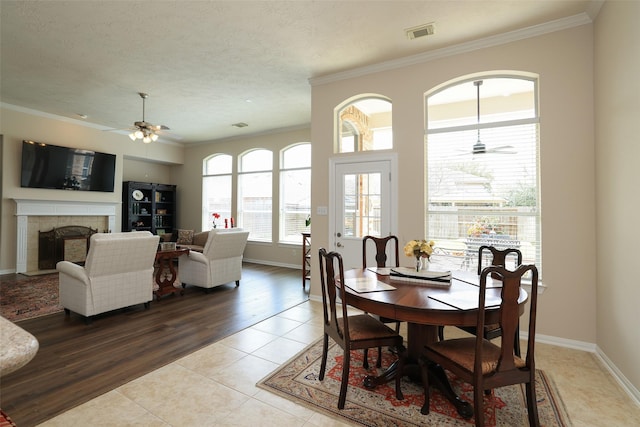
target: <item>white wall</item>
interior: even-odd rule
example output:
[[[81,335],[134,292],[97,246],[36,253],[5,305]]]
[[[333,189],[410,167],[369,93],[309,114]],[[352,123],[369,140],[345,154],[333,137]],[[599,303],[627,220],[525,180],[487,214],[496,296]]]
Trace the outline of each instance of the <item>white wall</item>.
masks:
[[[46,200],[113,202],[120,203],[124,168],[124,155],[131,159],[145,159],[149,162],[168,164],[183,163],[183,150],[181,146],[160,143],[148,144],[133,142],[125,135],[104,131],[84,125],[79,121],[25,111],[2,104],[1,115],[0,132],[3,136],[2,159],[2,205],[0,221],[0,274],[16,271],[16,211],[15,198]],[[21,144],[24,139],[64,146],[93,150],[116,154],[115,188],[113,192],[73,192],[61,190],[20,188]],[[115,231],[119,231],[121,222],[120,212],[118,212]],[[152,174],[160,180],[158,168],[151,166]],[[163,181],[172,177],[168,176]]]
[[[407,241],[417,235],[425,235],[424,213],[424,93],[441,84],[464,75],[500,70],[513,70],[537,74],[540,78],[542,231],[544,283],[549,287],[539,299],[538,320],[538,333],[586,343],[595,343],[596,280],[594,139],[593,134],[593,25],[584,25],[574,28],[506,44],[442,58],[419,64],[337,81],[326,78],[312,87],[312,120],[313,158],[312,211],[318,206],[331,206],[327,184],[329,159],[333,154],[334,108],[344,100],[360,93],[376,93],[389,97],[393,103],[394,148],[399,158],[399,202],[400,222],[397,227],[400,241]],[[328,217],[312,215],[313,230],[312,249],[315,253],[320,246],[328,247],[332,230],[328,230]],[[316,274],[312,282],[312,295],[321,294]],[[317,260],[313,257],[312,272],[318,269]]]
[[[310,128],[291,130],[284,130],[280,132],[214,142],[189,146],[185,150],[185,165],[174,168],[175,182],[180,190],[179,195],[179,222],[182,228],[200,230],[201,226],[202,198],[202,170],[203,160],[213,154],[222,153],[233,156],[236,168],[238,156],[248,150],[255,148],[262,148],[270,150],[274,153],[273,165],[274,175],[273,197],[274,201],[279,200],[278,171],[280,163],[280,150],[292,144],[310,141]],[[244,255],[245,259],[263,262],[274,265],[288,266],[301,268],[301,247],[278,243],[277,239],[279,227],[276,214],[273,215],[274,243],[248,242]]]
[[[640,299],[640,281],[637,272],[640,236],[640,229],[638,225],[640,173],[638,167],[640,156],[640,140],[638,136],[638,122],[640,118],[640,29],[636,23],[640,15],[640,2],[618,2],[606,1],[599,14],[595,26],[595,114],[597,213],[597,343],[599,348],[636,388],[636,398],[640,401],[640,365],[640,332],[638,318],[638,306]]]

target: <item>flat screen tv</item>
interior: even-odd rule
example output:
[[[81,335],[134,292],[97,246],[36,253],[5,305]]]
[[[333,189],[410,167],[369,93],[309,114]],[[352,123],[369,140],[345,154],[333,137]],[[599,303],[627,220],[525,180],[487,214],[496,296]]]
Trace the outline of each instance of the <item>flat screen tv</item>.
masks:
[[[22,149],[21,187],[90,191],[113,192],[114,188],[115,164],[116,156],[111,154],[59,146],[31,141],[23,140]]]

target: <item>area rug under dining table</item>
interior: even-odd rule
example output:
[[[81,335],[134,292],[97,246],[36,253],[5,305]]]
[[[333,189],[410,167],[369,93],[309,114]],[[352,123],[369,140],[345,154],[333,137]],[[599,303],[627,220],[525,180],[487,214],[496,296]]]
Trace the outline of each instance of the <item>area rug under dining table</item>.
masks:
[[[424,401],[422,386],[412,382],[406,376],[402,381],[403,401],[395,400],[395,390],[393,382],[368,391],[362,384],[362,379],[367,375],[376,375],[375,360],[378,351],[370,351],[370,367],[368,371],[362,367],[363,351],[352,351],[351,365],[346,404],[344,410],[338,410],[337,405],[342,369],[342,349],[330,340],[330,346],[325,377],[322,382],[318,378],[322,352],[322,339],[305,349],[259,382],[257,386],[300,404],[346,422],[366,426],[469,426],[474,424],[474,418],[466,420],[460,417],[453,406],[436,390],[432,389],[430,415],[421,415],[420,409]],[[525,392],[521,385],[497,388],[489,395],[485,395],[485,426],[528,426]],[[540,425],[547,427],[555,426],[562,427],[572,425],[559,394],[552,381],[544,372],[538,370],[536,377],[536,391]],[[473,403],[473,391],[471,386],[450,375],[450,380],[454,389],[462,399]],[[383,349],[383,369],[393,361],[393,354]]]

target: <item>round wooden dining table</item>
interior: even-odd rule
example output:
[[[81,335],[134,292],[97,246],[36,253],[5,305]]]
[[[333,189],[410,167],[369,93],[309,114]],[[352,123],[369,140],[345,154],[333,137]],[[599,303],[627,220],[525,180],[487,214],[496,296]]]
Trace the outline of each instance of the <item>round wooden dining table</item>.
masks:
[[[425,345],[437,341],[439,326],[475,326],[477,322],[479,290],[479,276],[473,272],[463,271],[452,271],[452,278],[450,286],[435,286],[413,282],[397,280],[388,274],[388,269],[353,269],[344,272],[345,280],[346,301],[349,305],[369,313],[400,321],[407,322],[407,359],[402,373],[419,382],[420,370],[418,359]],[[434,364],[429,364],[430,383],[439,388],[454,405],[461,416],[469,419],[473,414],[472,405],[458,397],[452,388],[442,368]],[[357,292],[349,286],[349,282],[363,279],[379,281],[396,289],[364,292]],[[369,376],[365,378],[364,385],[369,388],[388,382],[398,375],[395,362],[379,377]],[[487,277],[487,301],[499,299],[501,291],[501,281]],[[487,307],[485,314],[485,324],[498,323],[499,307]],[[519,298],[520,314],[524,313],[524,307],[528,297],[527,292],[521,288]],[[381,274],[373,271],[378,270]]]

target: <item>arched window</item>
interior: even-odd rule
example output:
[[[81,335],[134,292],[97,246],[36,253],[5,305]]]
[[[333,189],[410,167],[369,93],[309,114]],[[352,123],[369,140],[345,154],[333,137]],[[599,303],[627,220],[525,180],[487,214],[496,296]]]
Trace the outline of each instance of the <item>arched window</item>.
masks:
[[[482,245],[492,245],[500,248],[515,247],[522,251],[525,263],[535,263],[541,271],[541,222],[539,172],[539,122],[536,79],[522,76],[488,75],[446,85],[426,95],[427,136],[426,140],[427,168],[426,221],[429,239],[433,239],[459,268],[477,269],[478,248]]]
[[[336,109],[337,137],[335,152],[342,153],[389,149],[393,148],[392,129],[392,105],[389,99],[375,95],[361,95],[355,99],[347,102]]]
[[[301,233],[311,229],[305,223],[311,212],[311,143],[302,143],[287,147],[281,151],[280,186],[280,242],[300,244],[301,240]]]
[[[212,226],[213,214],[216,213],[220,215],[221,219],[218,223],[218,227],[223,226],[224,218],[230,218],[232,214],[232,156],[224,154],[214,154],[203,160],[203,183],[202,230],[209,230]]]
[[[238,183],[238,226],[250,231],[249,240],[272,242],[272,181],[273,155],[271,151],[264,149],[256,149],[247,152],[240,156],[239,160]]]

